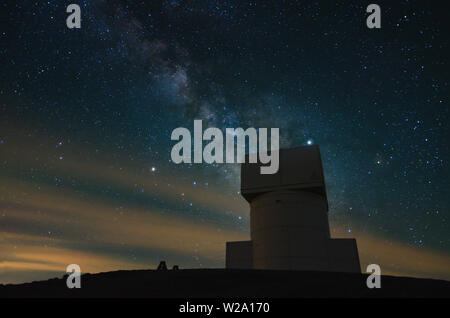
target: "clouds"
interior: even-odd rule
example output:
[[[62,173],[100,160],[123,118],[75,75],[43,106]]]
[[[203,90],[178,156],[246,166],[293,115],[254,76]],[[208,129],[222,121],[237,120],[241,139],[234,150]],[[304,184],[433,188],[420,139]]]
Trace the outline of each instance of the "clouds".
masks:
[[[145,173],[124,161],[121,169],[117,169],[117,162],[77,158],[75,154],[89,152],[88,148],[77,148],[76,144],[67,145],[65,151],[73,155],[66,155],[62,161],[56,159],[61,147],[52,147],[48,144],[59,145],[40,136],[41,142],[39,160],[43,165],[36,164],[36,154],[27,144],[33,141],[28,138],[20,139],[17,133],[7,141],[11,143],[10,152],[2,152],[2,159],[16,162],[0,170],[2,177],[0,182],[1,196],[0,212],[1,240],[1,249],[0,277],[9,282],[12,276],[17,282],[41,277],[40,272],[54,273],[63,271],[68,264],[77,263],[86,271],[92,272],[129,268],[152,268],[162,259],[188,267],[222,267],[226,241],[248,239],[248,233],[231,227],[231,219],[245,213],[246,202],[238,197],[233,198],[219,190],[182,181],[174,182],[170,176],[157,174],[147,169]],[[50,162],[54,163],[51,168],[45,167]]]
[[[178,214],[171,213],[170,209],[140,208],[133,206],[119,206],[88,195],[83,199],[75,191],[58,189],[57,187],[14,180],[3,179],[7,184],[7,190],[2,197],[1,211],[2,237],[1,243],[2,259],[0,266],[0,273],[29,271],[25,276],[30,277],[33,272],[46,271],[62,271],[66,265],[73,263],[79,264],[84,271],[92,272],[130,268],[153,268],[161,258],[187,266],[202,266],[216,267],[222,265],[225,241],[248,238],[246,233],[219,225],[214,222],[203,222]],[[194,198],[185,190],[187,199],[197,203],[201,198]],[[0,187],[6,189],[5,182]]]

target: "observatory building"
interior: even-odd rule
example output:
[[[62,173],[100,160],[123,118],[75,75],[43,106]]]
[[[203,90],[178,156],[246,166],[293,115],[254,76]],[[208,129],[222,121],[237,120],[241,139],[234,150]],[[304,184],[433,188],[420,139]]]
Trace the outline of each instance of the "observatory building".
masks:
[[[321,158],[318,146],[306,146],[292,149],[281,149],[279,155],[280,165],[277,174],[260,174],[260,164],[244,163],[241,167],[241,194],[250,203],[250,241],[226,242],[226,268],[243,269],[311,270],[318,271],[353,272],[361,273],[357,247],[355,239],[331,239],[328,220],[328,205]]]

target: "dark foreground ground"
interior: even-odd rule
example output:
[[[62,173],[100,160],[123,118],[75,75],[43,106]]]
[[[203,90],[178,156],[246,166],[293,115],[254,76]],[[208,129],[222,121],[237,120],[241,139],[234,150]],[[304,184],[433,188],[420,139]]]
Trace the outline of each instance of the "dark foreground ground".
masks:
[[[332,273],[327,272],[279,271],[251,270],[197,269],[192,270],[166,271],[145,270],[131,271],[119,271],[94,274],[83,274],[81,280],[81,289],[67,289],[65,279],[59,278],[17,285],[0,285],[0,297],[122,297],[181,298],[204,297],[309,297],[446,297],[450,297],[450,282],[439,280],[381,276],[381,289],[367,289],[366,284],[367,274]]]

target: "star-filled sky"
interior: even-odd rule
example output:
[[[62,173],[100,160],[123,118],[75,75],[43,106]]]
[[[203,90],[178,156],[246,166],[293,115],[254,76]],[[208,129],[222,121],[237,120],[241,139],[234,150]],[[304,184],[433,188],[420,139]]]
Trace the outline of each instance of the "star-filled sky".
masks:
[[[279,127],[281,148],[313,144],[320,145],[328,194],[330,226],[332,237],[356,237],[363,271],[369,263],[379,263],[383,274],[450,279],[450,244],[448,182],[449,57],[448,32],[442,24],[449,14],[434,1],[378,1],[382,11],[381,29],[366,28],[366,7],[372,1],[277,1],[269,2],[224,1],[81,1],[81,29],[66,28],[66,6],[75,1],[1,1],[0,161],[0,283],[21,282],[60,276],[68,264],[79,264],[83,272],[156,267],[161,259],[184,268],[224,267],[225,241],[249,239],[249,204],[239,195],[240,169],[238,164],[172,164],[170,133],[179,126],[193,130],[193,119],[202,119],[205,127]]]

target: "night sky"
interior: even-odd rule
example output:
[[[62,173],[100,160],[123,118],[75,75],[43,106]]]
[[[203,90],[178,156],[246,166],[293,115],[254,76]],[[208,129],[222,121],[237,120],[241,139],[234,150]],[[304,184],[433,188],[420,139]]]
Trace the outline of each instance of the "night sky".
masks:
[[[434,1],[377,1],[382,10],[382,29],[366,28],[366,6],[374,1],[275,1],[271,3],[235,1],[91,1],[1,1],[0,159],[0,283],[28,281],[60,276],[68,264],[79,264],[83,272],[91,272],[156,267],[161,259],[184,268],[224,268],[225,241],[249,239],[249,204],[239,195],[240,169],[239,164],[175,164],[171,162],[171,132],[179,126],[193,130],[193,119],[203,119],[203,128],[279,127],[281,148],[313,144],[320,145],[328,194],[330,226],[332,237],[356,237],[363,271],[369,263],[380,264],[383,274],[450,279],[449,178],[449,60],[448,32],[443,25],[449,14]],[[66,28],[66,6],[75,2],[81,6],[82,29]]]

